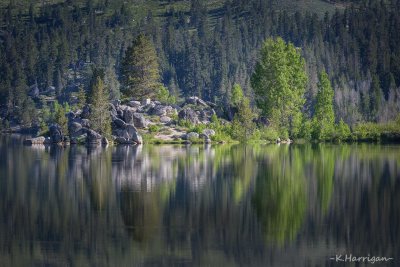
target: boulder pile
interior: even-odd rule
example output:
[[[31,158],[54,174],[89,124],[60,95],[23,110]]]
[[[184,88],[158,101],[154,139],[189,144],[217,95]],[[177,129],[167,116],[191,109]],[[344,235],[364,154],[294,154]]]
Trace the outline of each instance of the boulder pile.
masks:
[[[166,127],[177,123],[177,119],[187,121],[193,125],[202,124],[207,124],[211,122],[211,118],[215,113],[212,105],[195,96],[187,98],[181,106],[167,105],[160,102],[147,99],[141,102],[133,100],[126,102],[123,105],[120,100],[115,100],[109,103],[109,110],[111,118],[112,140],[118,144],[141,144],[143,141],[138,129],[146,129],[153,124],[160,124]],[[49,127],[50,138],[39,137],[27,140],[25,144],[39,144],[50,143],[65,144],[69,143],[74,144],[82,143],[91,144],[101,144],[106,145],[110,142],[106,137],[95,131],[92,127],[90,119],[91,109],[91,105],[86,105],[81,110],[67,113],[68,123],[68,133],[65,132],[60,125],[54,124]],[[211,142],[210,137],[216,133],[212,130],[208,129],[201,134],[189,133],[181,138],[186,140],[203,138],[205,142]]]

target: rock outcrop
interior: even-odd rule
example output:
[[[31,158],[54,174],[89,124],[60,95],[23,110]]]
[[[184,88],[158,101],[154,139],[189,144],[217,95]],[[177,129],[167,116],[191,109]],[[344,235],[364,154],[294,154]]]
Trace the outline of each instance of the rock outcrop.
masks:
[[[178,114],[179,119],[188,121],[189,122],[196,125],[200,123],[200,121],[198,117],[198,114],[192,109],[187,107],[187,108],[182,109]]]
[[[63,134],[62,129],[59,124],[54,124],[49,127],[50,137],[52,143],[60,143],[64,142],[65,136]]]
[[[110,141],[122,144],[141,144],[143,140],[139,130],[146,132],[150,125],[155,125],[163,131],[155,135],[160,137],[160,140],[173,140],[182,139],[186,140],[203,138],[205,142],[211,142],[211,137],[216,133],[211,129],[206,129],[201,134],[195,133],[184,134],[184,130],[179,126],[178,120],[186,121],[193,125],[202,124],[209,124],[215,112],[211,104],[197,97],[193,96],[186,99],[186,101],[180,106],[169,105],[147,99],[141,102],[132,100],[122,103],[118,100],[111,101],[109,104],[109,110],[111,118],[112,139],[108,139],[93,129],[90,120],[91,106],[86,104],[82,109],[67,113],[68,121],[68,133],[64,133],[59,125],[55,124],[50,126],[49,130],[51,143],[64,143],[69,142],[72,144],[84,143],[91,144],[102,144],[107,145]],[[35,140],[31,139],[25,143],[45,143],[42,139]]]
[[[102,135],[91,129],[85,129],[86,131],[86,140],[87,144],[101,144],[102,136]]]

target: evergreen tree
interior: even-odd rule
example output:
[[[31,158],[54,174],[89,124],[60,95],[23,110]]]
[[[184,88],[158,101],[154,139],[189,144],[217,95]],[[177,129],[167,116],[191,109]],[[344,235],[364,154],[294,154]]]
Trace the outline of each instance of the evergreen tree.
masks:
[[[380,84],[379,79],[377,75],[373,75],[372,81],[370,89],[370,106],[371,110],[370,110],[372,117],[371,119],[377,121],[379,116],[379,112],[381,109],[382,104],[383,100],[383,95]]]
[[[235,115],[232,124],[232,135],[235,139],[246,142],[250,139],[256,129],[256,125],[253,121],[256,116],[254,112],[251,108],[249,99],[247,97],[243,97],[242,101],[237,106],[238,111]]]
[[[111,134],[111,116],[109,110],[109,94],[104,85],[104,83],[101,77],[97,75],[93,75],[91,83],[92,85],[91,92],[92,90],[91,106],[91,110],[89,118],[91,122],[91,128],[103,135],[108,136]]]
[[[160,79],[159,66],[156,51],[153,44],[147,36],[140,34],[133,42],[131,46],[127,50],[123,59],[121,69],[121,81],[123,88],[123,93],[128,96],[140,99],[151,97],[154,97],[157,93],[160,87]]]
[[[65,107],[61,105],[56,101],[54,104],[53,113],[53,122],[57,124],[61,127],[63,134],[65,134],[68,132],[67,123],[68,125],[68,120],[66,116],[67,111],[66,107]]]
[[[78,99],[77,107],[80,109],[84,107],[87,102],[86,95],[86,93],[82,85],[81,87],[80,85],[79,90],[77,94],[77,101]]]
[[[238,107],[241,102],[243,101],[244,97],[243,91],[240,85],[235,83],[232,89],[231,101],[231,105],[235,107]]]
[[[327,73],[324,71],[319,74],[318,92],[316,98],[315,110],[313,120],[314,128],[314,132],[313,134],[314,138],[323,140],[329,138],[332,134],[334,130],[335,117],[334,115],[333,102],[334,92],[331,86]]]
[[[305,62],[301,55],[299,50],[295,48],[293,44],[285,42],[281,37],[274,39],[270,38],[265,41],[261,50],[261,55],[251,79],[251,84],[255,94],[255,98],[257,105],[262,111],[262,115],[268,118],[272,126],[279,128],[282,131],[288,131],[291,136],[295,136],[300,131],[301,117],[301,110],[305,102],[304,94],[307,86],[307,75],[305,69]]]
[[[37,122],[37,110],[35,106],[35,104],[31,98],[27,97],[25,97],[22,103],[22,106],[20,110],[20,121],[23,123],[21,124],[30,125],[34,122]]]
[[[103,69],[95,67],[94,69],[93,67],[92,74],[91,79],[90,79],[86,97],[86,102],[90,104],[94,104],[96,103],[95,96],[97,89],[98,91],[97,85],[98,87],[98,80],[99,78],[102,82],[103,80],[103,87],[104,85],[104,79],[105,75]]]
[[[348,139],[350,137],[351,133],[350,127],[341,119],[339,122],[339,123],[336,128],[337,128],[336,133],[336,139],[339,139],[337,140],[342,141]]]

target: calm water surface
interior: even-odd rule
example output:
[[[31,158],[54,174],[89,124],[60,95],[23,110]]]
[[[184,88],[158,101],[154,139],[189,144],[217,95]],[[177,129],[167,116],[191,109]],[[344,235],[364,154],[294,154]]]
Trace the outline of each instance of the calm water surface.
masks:
[[[383,264],[376,263],[368,266],[400,266],[400,147],[380,145],[337,145],[181,146],[123,146],[106,148],[22,146],[19,137],[1,137],[0,143],[0,266],[364,266],[351,263],[341,264],[329,259],[337,254],[395,257],[393,261]]]

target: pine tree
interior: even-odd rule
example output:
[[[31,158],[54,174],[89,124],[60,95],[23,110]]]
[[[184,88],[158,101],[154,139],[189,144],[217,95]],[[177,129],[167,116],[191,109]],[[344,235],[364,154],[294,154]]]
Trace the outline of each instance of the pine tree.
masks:
[[[123,88],[123,93],[128,96],[140,99],[151,97],[154,97],[157,93],[160,87],[160,81],[159,66],[156,51],[152,43],[149,38],[142,34],[140,34],[133,42],[126,52],[122,62],[121,73],[121,81]]]
[[[90,104],[95,104],[95,100],[94,96],[97,90],[97,85],[98,87],[97,81],[98,83],[98,77],[101,81],[104,81],[105,74],[103,70],[103,69],[95,67],[94,69],[93,67],[92,73],[91,80],[90,78],[88,89],[86,93],[86,102]],[[104,82],[103,82],[103,86],[104,84]]]
[[[336,128],[336,138],[340,141],[342,141],[348,139],[350,137],[351,133],[350,127],[342,120],[344,119],[340,119],[339,123]]]
[[[295,136],[300,131],[301,117],[301,110],[305,102],[304,94],[306,89],[308,79],[305,69],[305,62],[301,55],[299,50],[290,43],[286,44],[282,38],[279,37],[275,39],[270,38],[265,41],[261,50],[261,57],[256,66],[255,71],[251,78],[251,84],[255,94],[255,98],[257,105],[261,110],[263,115],[267,117],[273,127],[277,127],[281,132],[288,131],[291,136]]]
[[[334,130],[335,117],[334,113],[333,102],[334,92],[331,86],[327,73],[324,71],[319,74],[318,92],[316,98],[315,110],[313,120],[314,127],[313,128],[313,134],[314,138],[322,140],[330,138]]]
[[[248,141],[251,137],[256,129],[256,125],[253,121],[256,116],[254,112],[251,108],[249,99],[247,97],[243,97],[242,101],[237,106],[238,111],[235,115],[232,124],[232,136],[236,139],[242,141]]]
[[[231,101],[230,101],[232,106],[237,107],[243,100],[244,96],[243,91],[240,85],[235,83],[232,89]]]
[[[91,90],[92,92],[91,105],[91,110],[89,118],[90,120],[92,129],[103,135],[108,136],[111,134],[111,116],[109,110],[109,94],[106,89],[103,81],[100,76],[93,76],[91,81],[92,86]]]
[[[66,112],[67,112],[65,107],[61,105],[56,101],[54,104],[53,115],[53,122],[57,124],[61,127],[63,133],[66,134],[68,130],[67,125],[68,125],[68,121],[66,116]]]
[[[382,104],[383,100],[383,94],[381,88],[379,79],[377,75],[373,75],[372,81],[370,89],[370,105],[372,117],[372,119],[376,121],[378,120],[379,112],[381,109]]]
[[[80,85],[79,90],[77,94],[77,101],[78,99],[77,107],[80,109],[84,107],[87,101],[86,97],[86,93],[83,87],[81,86]]]

